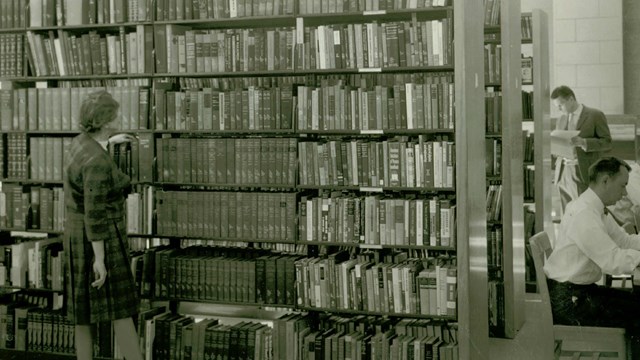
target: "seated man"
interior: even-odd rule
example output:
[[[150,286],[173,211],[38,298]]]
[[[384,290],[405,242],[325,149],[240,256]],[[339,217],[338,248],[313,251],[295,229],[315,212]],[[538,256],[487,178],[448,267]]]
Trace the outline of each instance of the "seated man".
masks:
[[[602,287],[595,284],[602,278],[603,273],[612,275],[631,274],[640,262],[640,235],[629,235],[604,208],[615,204],[625,195],[631,167],[625,162],[614,157],[606,157],[597,161],[589,170],[589,188],[576,199],[569,203],[562,218],[554,249],[544,267],[548,281],[554,324],[617,327],[625,327],[632,342],[632,347],[636,355],[640,356],[636,349],[640,349],[640,295],[633,293],[619,289]]]

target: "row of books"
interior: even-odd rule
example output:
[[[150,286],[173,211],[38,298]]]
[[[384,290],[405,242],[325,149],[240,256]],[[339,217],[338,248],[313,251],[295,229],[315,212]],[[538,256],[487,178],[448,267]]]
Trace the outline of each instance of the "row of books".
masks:
[[[533,103],[534,99],[534,95],[532,91],[522,91],[522,101],[523,115],[523,119],[530,120],[532,120],[534,115],[534,105]]]
[[[46,289],[62,291],[64,282],[63,275],[62,260],[64,252],[61,238],[41,238],[13,237],[11,245],[0,245],[0,286],[11,286],[25,288]]]
[[[149,309],[139,314],[138,329],[145,359],[267,359],[323,359],[330,358],[338,360],[351,359],[424,359],[437,358],[447,360],[457,359],[457,330],[442,323],[429,320],[413,320],[409,319],[395,320],[361,316],[349,317],[322,315],[319,321],[310,315],[292,313],[283,315],[274,321],[272,327],[262,324],[243,321],[234,324],[224,319],[206,318],[198,322],[190,317],[172,313],[163,307]]]
[[[0,29],[15,29],[24,28],[26,24],[26,17],[25,8],[28,0],[6,0],[1,2],[0,3]]]
[[[492,227],[487,230],[487,263],[490,269],[503,269],[503,243],[502,228],[498,226]]]
[[[297,233],[296,206],[296,193],[236,192],[162,191],[156,193],[157,231],[160,236],[200,237],[245,240],[276,240],[284,242],[294,242]]]
[[[500,0],[483,0],[484,6],[484,23],[485,27],[488,26],[500,26]]]
[[[295,255],[281,255],[275,254],[258,256],[269,252],[245,249],[246,254],[233,257],[220,255],[220,250],[210,247],[191,247],[184,250],[170,249],[154,251],[155,265],[155,292],[157,298],[202,301],[214,301],[253,304],[295,305],[295,281],[294,262],[300,257]]]
[[[18,230],[35,229],[50,231],[62,231],[65,217],[64,194],[64,189],[60,187],[25,186],[15,183],[3,183],[0,195],[0,228],[6,228]]]
[[[298,0],[298,4],[299,14],[318,14],[373,11],[407,9],[413,9],[448,6],[451,1],[443,0],[412,0],[404,1],[398,0],[350,1],[328,0],[317,1],[307,0]]]
[[[198,89],[211,88],[218,91],[239,90],[251,88],[269,89],[273,87],[279,87],[304,85],[321,87],[338,85],[352,88],[375,89],[376,86],[389,87],[400,85],[404,88],[406,83],[424,84],[437,83],[454,83],[452,72],[444,71],[430,71],[428,72],[367,72],[347,73],[337,76],[331,73],[320,73],[310,77],[303,73],[279,76],[266,76],[224,77],[191,77],[187,76],[158,78],[154,79],[155,87],[162,85],[169,89],[177,87],[184,89]],[[65,81],[62,83],[72,83],[72,81]]]
[[[8,133],[6,140],[6,155],[5,157],[4,146],[0,149],[0,157],[3,157],[6,165],[6,173],[4,167],[1,172],[3,176],[5,173],[8,178],[27,179],[29,170],[27,161],[28,157],[27,152],[27,138],[25,133]],[[4,138],[0,141],[0,145],[4,145],[5,141]]]
[[[0,130],[7,131],[11,130],[68,131],[79,131],[79,120],[82,101],[91,93],[100,90],[107,90],[119,104],[119,116],[113,125],[119,129],[126,130],[148,129],[149,101],[149,89],[135,86],[126,87],[68,87],[46,88],[26,88],[11,90],[0,90]]]
[[[272,0],[261,1],[257,0],[236,0],[208,1],[186,0],[182,3],[175,3],[168,0],[162,0],[157,5],[156,20],[169,21],[175,20],[218,19],[284,15],[305,14],[321,14],[406,9],[413,9],[446,6],[448,1],[442,0],[423,0],[401,1],[397,0],[353,1],[325,0],[320,1],[300,0],[284,0],[280,1]]]
[[[523,130],[523,162],[534,162],[534,153],[535,149],[534,144],[535,137],[533,132],[529,132],[528,130]]]
[[[485,141],[485,148],[486,176],[495,177],[501,176],[502,170],[502,140],[498,139],[487,138]]]
[[[309,249],[307,245],[299,243],[262,242],[252,243],[244,241],[230,240],[215,240],[204,238],[181,238],[180,242],[183,247],[194,246],[218,246],[227,247],[252,248],[279,253],[306,255]],[[171,240],[166,238],[158,238],[167,243]],[[137,239],[143,241],[146,239]]]
[[[197,322],[191,317],[172,313],[163,307],[149,309],[140,313],[138,317],[138,331],[144,358],[148,360],[218,359],[249,360],[273,359],[273,343],[278,340],[273,337],[271,327],[257,322],[242,322],[231,324],[223,320],[208,318],[203,319]]]
[[[296,103],[292,86],[288,85],[265,88],[259,88],[251,86],[247,88],[221,91],[206,87],[202,89],[192,89],[181,91],[170,91],[156,87],[154,98],[156,106],[155,119],[156,129],[180,130],[293,130]]]
[[[301,185],[318,186],[355,186],[453,188],[455,184],[455,144],[449,140],[433,141],[423,141],[421,137],[418,142],[399,139],[395,141],[366,142],[358,140],[348,141],[308,142],[298,142],[300,168],[299,181]]]
[[[492,337],[504,337],[505,314],[504,313],[505,296],[504,291],[504,281],[492,279],[488,281],[488,288],[489,320],[489,335]]]
[[[149,133],[139,133],[134,141],[117,144],[110,144],[108,150],[114,161],[121,170],[130,177],[131,181],[135,183],[147,183],[153,181],[153,164],[154,160],[153,147],[153,134]]]
[[[315,198],[303,196],[300,202],[299,241],[316,241],[334,243],[355,243],[371,245],[454,246],[456,241],[456,225],[455,206],[451,200],[434,198],[416,199],[389,199],[378,196],[359,197],[343,195]]]
[[[29,26],[33,28],[38,27],[65,26],[89,24],[109,24],[142,21],[150,21],[152,12],[152,0],[33,0],[29,0],[29,6],[28,10],[29,20]]]
[[[323,85],[319,87],[307,86],[298,86],[297,92],[298,106],[298,130],[382,130],[405,129],[454,129],[455,120],[453,108],[455,89],[451,76],[436,74],[428,74],[425,79],[426,83],[409,82],[402,85],[366,87],[362,86],[353,87],[342,84],[332,85]]]
[[[532,39],[532,14],[530,13],[525,13],[527,14],[522,14],[521,21],[521,33],[522,39]]]
[[[60,30],[56,33],[51,30],[46,34],[42,34],[30,31],[26,32],[28,43],[27,56],[30,61],[32,75],[39,76],[96,75],[123,74],[136,74],[151,73],[153,69],[153,31],[151,25],[137,25],[134,31],[126,33],[124,27],[120,27],[119,34],[106,34],[102,36],[95,31],[79,35]]]
[[[525,200],[532,201],[535,197],[535,169],[531,168],[524,168],[524,196]]]
[[[449,40],[452,36],[451,19],[396,22],[335,25],[322,25],[297,29],[292,27],[270,28],[212,30],[193,30],[184,25],[169,24],[156,26],[154,32],[156,73],[211,73],[248,71],[337,69],[386,68],[413,66],[437,66],[450,65],[452,60]]]
[[[485,84],[494,84],[501,83],[502,75],[502,44],[489,43],[484,45],[484,64]]]
[[[438,359],[449,360],[458,359],[457,338],[457,330],[444,323],[430,320],[376,318],[371,316],[359,316],[349,317],[330,315],[321,315],[318,320],[309,315],[287,314],[274,321],[273,332],[273,354],[275,358],[312,359],[335,359],[340,360],[373,359],[377,360],[390,359],[408,360],[413,359]]]
[[[10,33],[0,34],[0,77],[16,77],[24,75],[23,70],[24,63],[22,58],[24,43],[24,36],[18,33],[14,34]],[[5,2],[0,3],[4,4]]]
[[[525,85],[532,85],[533,83],[533,57],[530,56],[528,57],[521,56],[521,64],[522,84]]]
[[[23,292],[2,295],[0,299],[0,349],[9,349],[53,352],[67,354],[74,354],[74,327],[59,309],[52,308],[50,298],[46,295],[36,295]]]
[[[328,309],[356,310],[400,314],[417,314],[439,316],[455,316],[457,309],[456,267],[433,259],[427,261],[432,264],[423,264],[424,259],[408,259],[400,263],[374,263],[365,259],[349,259],[337,253],[324,258],[304,258],[295,262],[296,277],[295,284],[298,306]]]
[[[30,179],[41,181],[62,181],[64,172],[67,166],[68,158],[68,152],[73,138],[69,137],[29,137],[30,157]],[[8,150],[9,154],[11,154],[11,149]]]
[[[127,227],[127,232],[131,234],[152,234],[154,221],[153,220],[154,211],[153,207],[154,203],[154,195],[155,191],[153,186],[147,185],[135,185],[133,192],[127,195],[126,203],[127,211],[126,215]]]
[[[154,79],[157,89],[161,83],[164,86],[170,85],[174,87],[167,87],[171,89],[176,86],[182,89],[199,89],[212,88],[212,91],[219,91],[240,90],[247,89],[251,87],[261,89],[269,89],[275,87],[284,88],[288,86],[292,87],[297,84],[303,84],[308,81],[313,80],[303,74],[297,75],[289,74],[291,75],[282,75],[266,77],[262,76],[232,77],[190,77],[186,76],[175,78]],[[350,79],[359,74],[344,75],[344,79]],[[397,75],[399,74],[387,73],[385,75]],[[380,77],[380,74],[375,75]]]
[[[502,218],[502,184],[491,184],[488,186],[486,207],[487,211],[487,221],[494,222],[501,222]]]
[[[296,144],[298,139],[292,138],[250,138],[246,139],[224,138],[159,138],[156,140],[157,156],[158,181],[166,182],[221,184],[233,184],[240,186],[260,185],[265,186],[296,186],[297,159]]]
[[[492,88],[488,88],[485,94],[485,108],[486,130],[486,134],[502,134],[502,91],[496,91]]]

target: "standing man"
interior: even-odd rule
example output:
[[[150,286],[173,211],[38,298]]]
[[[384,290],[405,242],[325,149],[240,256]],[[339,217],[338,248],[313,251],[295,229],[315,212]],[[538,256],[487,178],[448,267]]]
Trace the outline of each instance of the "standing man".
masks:
[[[576,155],[575,160],[558,157],[555,170],[560,172],[556,179],[561,199],[563,212],[568,202],[576,198],[588,188],[588,175],[589,167],[599,159],[603,154],[611,149],[611,136],[605,115],[602,111],[585,106],[577,101],[572,89],[565,85],[555,88],[550,95],[553,103],[562,113],[556,124],[556,130],[578,130],[579,134],[571,139]]]

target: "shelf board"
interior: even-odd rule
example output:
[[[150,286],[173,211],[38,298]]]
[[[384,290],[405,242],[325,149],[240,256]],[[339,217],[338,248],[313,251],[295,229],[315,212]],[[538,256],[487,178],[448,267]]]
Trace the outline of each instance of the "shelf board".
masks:
[[[81,130],[77,129],[79,130],[32,130],[14,131],[11,132],[19,132],[28,134],[41,135],[77,135],[81,133]]]
[[[58,290],[49,289],[43,288],[33,288],[16,286],[6,285],[0,285],[0,291],[3,290],[19,290],[30,291],[39,292],[58,293],[66,291],[64,289]]]
[[[307,311],[321,312],[342,313],[348,314],[371,315],[377,316],[400,317],[418,318],[433,319],[451,321],[455,321],[457,317],[451,316],[434,315],[414,314],[396,313],[378,312],[374,311],[352,310],[336,308],[322,308],[316,307],[296,306],[296,309]]]
[[[499,25],[484,25],[484,32],[485,34],[492,33],[499,33],[501,29],[501,26]]]
[[[7,232],[5,231],[14,232],[18,232],[38,234],[48,235],[50,234],[57,235],[61,235],[65,232],[61,230],[54,230],[34,229],[30,229],[10,228],[0,228],[0,232]]]
[[[0,34],[7,33],[23,33],[25,32],[25,28],[0,28]]]
[[[223,135],[227,136],[232,135],[236,135],[258,134],[262,135],[267,134],[271,134],[275,135],[278,134],[295,135],[296,131],[292,129],[250,129],[210,130],[173,130],[164,129],[160,130],[153,130],[153,133],[162,134],[169,134],[212,135]]]
[[[120,27],[130,28],[134,28],[138,25],[153,25],[153,22],[149,21],[142,21],[138,22],[111,23],[93,24],[68,25],[54,26],[28,27],[24,30],[37,32],[44,31],[53,31],[60,30],[73,31],[106,30],[110,30],[117,31]]]
[[[200,303],[215,304],[223,306],[240,306],[254,308],[262,308],[266,307],[273,308],[295,308],[295,305],[291,304],[273,304],[250,302],[228,301],[208,299],[196,299],[180,297],[171,297],[167,300],[171,301],[189,303],[187,302]],[[158,300],[162,301],[164,299],[154,299],[153,302]]]
[[[15,79],[15,81],[30,82],[34,82],[51,80],[60,81],[87,80],[104,80],[121,79],[144,78],[149,78],[155,75],[148,73],[142,74],[118,74],[96,75],[91,74],[87,75],[66,75],[62,76],[56,75],[31,76],[27,76]]]
[[[298,244],[305,245],[332,246],[358,247],[364,249],[407,249],[443,251],[456,251],[455,247],[445,246],[434,246],[426,245],[422,246],[414,245],[390,245],[368,244],[357,243],[341,242],[310,241],[304,241],[300,240]]]
[[[297,188],[300,189],[328,190],[350,190],[366,192],[375,192],[398,191],[410,191],[427,192],[431,193],[436,192],[454,192],[455,188],[444,187],[440,188],[426,187],[391,187],[383,186],[385,187],[367,186],[348,186],[326,185],[298,185]]]
[[[240,184],[236,183],[230,184],[197,183],[179,182],[153,182],[154,185],[163,186],[170,186],[186,188],[198,188],[198,190],[214,190],[237,189],[246,189],[287,190],[293,191],[297,188],[295,185],[287,184]]]
[[[27,179],[7,178],[3,178],[5,179],[0,179],[0,182],[16,183],[25,184],[35,185],[39,184],[46,185],[62,185],[64,181],[60,180],[41,180]]]
[[[284,240],[262,239],[238,239],[222,238],[206,237],[202,237],[183,235],[166,235],[157,233],[153,234],[144,234],[128,233],[127,236],[129,237],[146,238],[160,238],[171,239],[194,240],[199,240],[220,241],[236,243],[268,243],[289,244],[293,244],[300,245],[300,242],[293,240]]]
[[[331,135],[365,135],[369,136],[376,135],[412,135],[435,134],[455,134],[455,130],[446,128],[447,129],[377,129],[365,130],[361,129],[349,130],[342,130],[338,129],[332,130],[310,130],[306,129],[302,130],[295,131],[302,136],[306,134]]]
[[[360,68],[338,69],[311,69],[289,70],[257,70],[249,71],[219,72],[215,73],[211,72],[170,73],[155,73],[150,77],[159,78],[181,77],[186,78],[211,77],[217,78],[238,77],[266,77],[289,76],[321,75],[325,74],[329,75],[350,74],[373,73],[405,73],[428,72],[448,72],[454,69],[452,65],[445,65],[441,66],[423,66],[401,67],[375,68]]]

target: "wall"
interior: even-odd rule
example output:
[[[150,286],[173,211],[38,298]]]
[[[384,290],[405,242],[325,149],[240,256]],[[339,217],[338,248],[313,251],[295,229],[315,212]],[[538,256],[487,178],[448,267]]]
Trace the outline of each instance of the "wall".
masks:
[[[636,0],[623,0],[623,40],[624,84],[624,112],[628,114],[640,114],[640,84],[640,3]]]
[[[624,112],[623,51],[622,12],[622,0],[555,0],[553,4],[553,13],[551,17],[554,28],[553,45],[554,61],[551,65],[555,73],[555,77],[552,82],[552,88],[563,83],[573,88],[579,101],[590,106],[598,108],[608,114]],[[552,109],[552,116],[557,115],[557,110]]]

